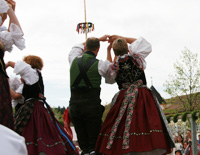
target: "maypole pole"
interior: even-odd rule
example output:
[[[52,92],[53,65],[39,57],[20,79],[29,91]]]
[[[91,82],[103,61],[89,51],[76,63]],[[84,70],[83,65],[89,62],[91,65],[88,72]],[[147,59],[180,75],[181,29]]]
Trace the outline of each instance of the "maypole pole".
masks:
[[[86,2],[85,1],[87,0],[84,0],[84,9],[85,19],[85,23],[87,23],[86,16]],[[87,41],[87,29],[85,32],[85,37]]]
[[[92,32],[90,31],[94,31],[94,24],[90,22],[87,22],[86,17],[86,0],[84,0],[84,8],[85,22],[83,23],[79,23],[77,26],[76,32],[77,31],[79,33],[85,33],[85,38],[87,41],[87,33]]]

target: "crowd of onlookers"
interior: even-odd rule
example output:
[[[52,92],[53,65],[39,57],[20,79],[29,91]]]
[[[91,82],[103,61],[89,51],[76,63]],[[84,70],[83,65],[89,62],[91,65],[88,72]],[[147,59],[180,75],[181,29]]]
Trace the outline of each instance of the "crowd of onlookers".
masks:
[[[168,155],[192,155],[192,141],[191,130],[187,130],[187,133],[185,137],[184,137],[181,135],[175,136],[174,138],[175,144],[175,148],[173,148],[173,150],[171,154]],[[197,149],[198,155],[200,155],[200,135],[198,135],[197,144]]]

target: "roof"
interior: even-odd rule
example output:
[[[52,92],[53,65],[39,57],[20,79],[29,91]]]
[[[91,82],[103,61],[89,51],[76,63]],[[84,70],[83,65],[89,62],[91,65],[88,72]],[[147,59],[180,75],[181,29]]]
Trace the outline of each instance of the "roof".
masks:
[[[162,102],[167,103],[165,101],[154,87],[153,84],[150,88],[157,98],[160,104],[164,103]]]

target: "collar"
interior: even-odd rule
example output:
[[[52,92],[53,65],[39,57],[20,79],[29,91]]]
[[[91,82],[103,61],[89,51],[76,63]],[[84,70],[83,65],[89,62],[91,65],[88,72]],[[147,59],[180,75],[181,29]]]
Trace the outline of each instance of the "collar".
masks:
[[[91,55],[93,55],[95,58],[96,56],[93,52],[89,51],[86,51],[85,53]]]

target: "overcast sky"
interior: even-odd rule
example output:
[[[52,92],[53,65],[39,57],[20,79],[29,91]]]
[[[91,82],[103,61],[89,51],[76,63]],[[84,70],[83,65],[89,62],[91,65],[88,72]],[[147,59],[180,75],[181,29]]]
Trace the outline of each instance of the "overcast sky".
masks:
[[[153,80],[153,85],[160,93],[163,98],[171,97],[165,93],[163,85],[170,75],[174,74],[173,64],[178,60],[182,51],[187,48],[194,53],[200,53],[200,0],[194,0],[127,0],[86,0],[87,22],[93,22],[95,30],[87,35],[90,37],[100,37],[105,34],[113,35],[114,34],[136,38],[142,36],[152,44],[152,53],[146,59],[147,63],[147,67],[145,71],[147,80],[147,86],[150,87]],[[6,53],[4,62],[21,60],[25,56],[30,54],[40,56],[44,62],[44,67],[42,71],[45,88],[45,94],[47,101],[52,107],[63,106],[67,107],[69,103],[70,93],[70,88],[68,55],[71,49],[74,45],[85,41],[85,35],[76,33],[76,27],[78,23],[84,22],[84,0],[59,0],[55,1],[51,0],[16,0],[16,13],[24,33],[24,37],[26,42],[26,48],[22,52],[16,48],[10,53]],[[110,85],[105,83],[103,78],[101,88],[102,88],[101,97],[103,105],[110,103],[113,96],[118,90],[117,84]],[[106,60],[106,53],[107,43],[101,43],[101,48],[96,58]],[[9,75],[13,75],[11,68],[7,70]]]

